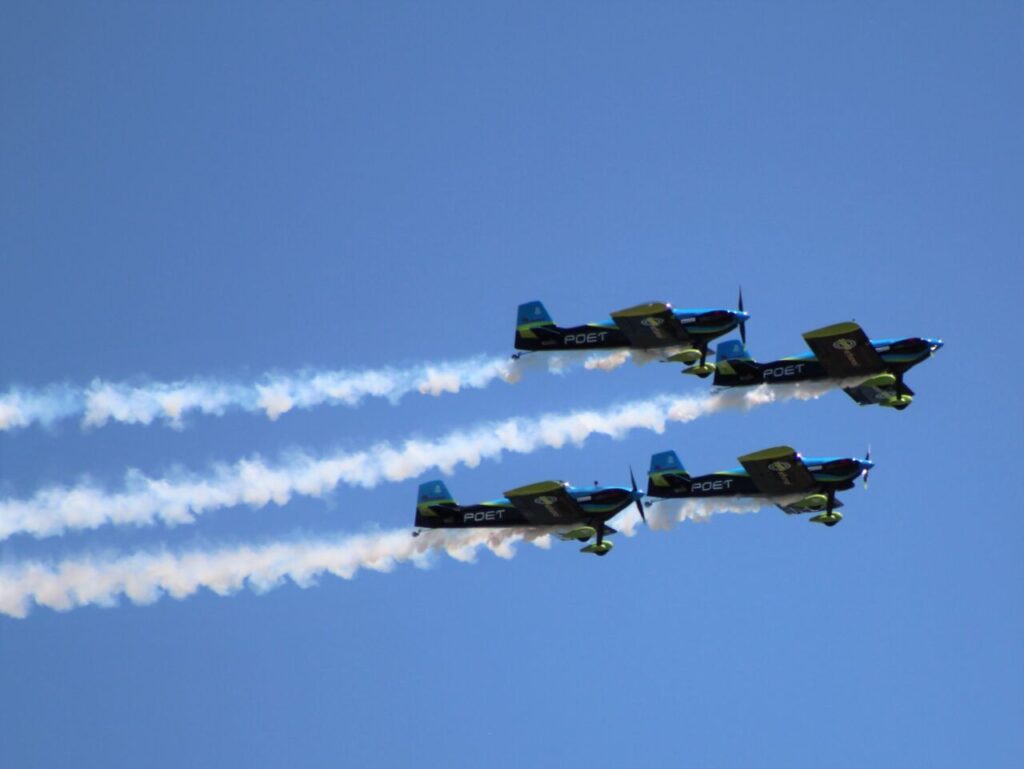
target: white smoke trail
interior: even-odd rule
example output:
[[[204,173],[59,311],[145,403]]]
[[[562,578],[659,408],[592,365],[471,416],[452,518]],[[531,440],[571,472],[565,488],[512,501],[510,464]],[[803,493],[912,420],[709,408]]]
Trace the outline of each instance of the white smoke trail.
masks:
[[[506,560],[514,557],[516,543],[524,540],[544,549],[551,548],[551,535],[571,528],[518,528],[427,531],[414,538],[407,529],[365,534],[180,553],[144,552],[113,558],[80,557],[55,563],[33,561],[0,567],[0,614],[24,619],[33,604],[61,611],[89,605],[114,606],[122,595],[136,605],[151,604],[164,595],[182,600],[205,588],[224,597],[247,587],[260,594],[289,581],[302,588],[313,586],[319,576],[326,573],[349,580],[361,569],[385,572],[406,561],[423,568],[429,564],[434,554],[445,553],[457,561],[472,562],[481,546]],[[747,513],[781,500],[723,499],[665,500],[648,509],[647,515],[651,530],[666,531],[684,520],[707,521],[713,515],[726,512]],[[631,506],[612,522],[625,536],[634,536],[640,525],[639,516]]]
[[[481,546],[506,559],[515,556],[514,544],[523,539],[543,548],[550,547],[550,529],[517,528],[427,532],[413,539],[408,529],[358,535],[181,553],[142,552],[118,558],[81,557],[52,564],[36,561],[0,567],[0,614],[23,619],[33,604],[63,611],[87,605],[113,606],[122,595],[135,604],[150,604],[166,594],[180,601],[204,587],[219,595],[229,595],[247,587],[261,594],[289,580],[303,588],[312,586],[320,575],[327,573],[348,580],[362,569],[387,572],[407,560],[420,567],[428,565],[433,554],[444,553],[459,561],[472,562]]]
[[[816,398],[830,388],[827,382],[809,386],[767,387],[690,397],[658,396],[599,411],[579,411],[528,419],[516,418],[457,431],[434,440],[409,440],[397,447],[382,442],[368,450],[317,457],[299,452],[275,467],[256,457],[216,466],[205,476],[183,473],[172,477],[152,478],[133,468],[127,472],[123,491],[111,494],[87,482],[71,487],[45,487],[29,499],[0,499],[0,541],[20,532],[40,537],[62,534],[66,529],[91,529],[106,524],[192,523],[198,515],[243,503],[257,509],[271,502],[283,506],[295,495],[320,498],[341,485],[370,488],[384,482],[397,482],[416,477],[430,469],[449,474],[458,466],[474,467],[505,452],[526,454],[544,448],[561,448],[567,444],[580,445],[594,434],[620,438],[636,428],[662,433],[669,422],[683,423],[726,409],[746,410],[778,400]]]
[[[791,495],[783,497],[726,497],[675,499],[649,499],[645,512],[648,528],[657,531],[668,531],[684,521],[707,522],[714,515],[725,513],[742,514],[756,512],[764,507],[779,504],[785,505],[799,500],[804,495]],[[633,536],[642,525],[640,515],[634,508],[629,507],[615,519],[614,526],[626,536]]]
[[[291,374],[268,373],[249,385],[201,378],[168,383],[130,384],[95,380],[87,387],[79,388],[68,385],[54,385],[40,390],[13,389],[0,396],[0,432],[37,424],[46,425],[80,415],[82,427],[100,427],[110,422],[147,425],[158,421],[182,429],[185,417],[196,414],[220,416],[231,410],[260,413],[273,420],[295,409],[309,409],[323,405],[357,406],[367,398],[382,398],[395,403],[411,392],[434,396],[469,389],[484,389],[497,380],[514,384],[528,371],[546,369],[552,373],[561,373],[581,365],[588,370],[613,370],[633,357],[627,350],[609,355],[567,352],[548,355],[528,355],[516,360],[481,356],[458,361],[422,364],[405,369],[389,368],[361,371],[301,371]],[[635,359],[642,364],[650,357],[640,354]]]

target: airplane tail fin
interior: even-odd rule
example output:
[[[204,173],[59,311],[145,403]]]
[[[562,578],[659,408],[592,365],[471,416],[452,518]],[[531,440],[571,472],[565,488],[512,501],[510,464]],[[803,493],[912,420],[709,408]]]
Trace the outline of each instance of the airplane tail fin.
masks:
[[[423,483],[419,487],[416,512],[415,527],[432,528],[437,526],[441,519],[441,513],[447,510],[457,509],[458,506],[444,482],[440,480],[434,480]]]
[[[517,315],[517,322],[515,340],[515,349],[526,350],[533,350],[538,348],[537,341],[537,329],[552,329],[557,327],[541,301],[533,301],[519,305]]]
[[[648,476],[648,486],[647,495],[653,497],[678,496],[678,491],[685,491],[689,489],[690,483],[690,476],[675,451],[671,450],[652,455]]]
[[[753,358],[744,344],[739,340],[727,340],[717,345],[716,352],[716,368],[713,383],[717,386],[731,386],[753,384],[761,381],[761,367]]]

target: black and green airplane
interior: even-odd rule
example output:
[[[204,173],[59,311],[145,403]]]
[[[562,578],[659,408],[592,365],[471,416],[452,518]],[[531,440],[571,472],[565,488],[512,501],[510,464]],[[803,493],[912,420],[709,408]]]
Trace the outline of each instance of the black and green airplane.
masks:
[[[739,457],[741,468],[698,476],[690,476],[673,450],[652,455],[648,479],[647,496],[654,498],[748,497],[774,499],[781,509],[790,514],[819,513],[809,520],[831,527],[843,519],[837,509],[843,505],[836,498],[836,492],[852,488],[857,478],[863,477],[866,487],[868,474],[874,464],[870,459],[870,452],[862,459],[846,457],[804,458],[789,446],[779,446]]]
[[[907,408],[913,400],[914,392],[903,382],[906,371],[932,356],[944,343],[939,339],[912,337],[869,340],[859,325],[853,322],[844,322],[807,332],[803,336],[812,352],[765,363],[758,363],[750,356],[744,341],[730,340],[717,346],[714,385],[720,387],[738,387],[765,384],[769,385],[823,379],[860,380],[842,389],[860,405],[874,404],[899,410]]]
[[[708,343],[738,327],[742,336],[749,315],[743,311],[742,292],[739,298],[739,309],[675,309],[665,302],[651,302],[611,313],[611,319],[574,327],[560,327],[555,324],[541,302],[535,301],[523,304],[518,307],[515,347],[519,352],[512,357],[519,358],[524,352],[609,349],[626,348],[660,352],[665,360],[681,362],[689,366],[684,372],[704,378],[713,373],[716,365],[707,363]]]
[[[641,516],[645,520],[642,502],[643,492],[638,489],[631,470],[632,488],[616,487],[573,487],[563,481],[545,481],[506,491],[503,498],[472,505],[458,505],[442,480],[435,480],[420,484],[413,536],[419,535],[421,529],[454,528],[551,527],[561,539],[585,542],[596,537],[596,541],[582,548],[581,552],[604,556],[612,549],[613,543],[603,538],[617,532],[606,523],[631,504],[636,504]]]

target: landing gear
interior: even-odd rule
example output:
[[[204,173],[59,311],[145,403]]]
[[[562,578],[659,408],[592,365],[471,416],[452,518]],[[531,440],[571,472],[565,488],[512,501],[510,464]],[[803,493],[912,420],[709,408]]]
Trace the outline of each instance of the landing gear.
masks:
[[[706,362],[707,352],[708,354],[706,342],[699,347],[699,364],[691,366],[680,373],[694,375],[700,378],[706,378],[712,374],[716,369],[715,364]]]
[[[613,549],[613,542],[603,540],[605,533],[614,533],[601,522],[596,528],[597,538],[596,542],[581,548],[580,552],[594,554],[598,556],[604,556]]]
[[[842,520],[843,515],[835,510],[832,514],[823,514],[810,518],[811,522],[820,523],[826,526],[830,527],[834,526]]]
[[[581,542],[586,542],[592,538],[597,533],[596,529],[590,526],[582,526],[558,535],[564,541],[575,540]]]
[[[811,512],[818,512],[827,509],[828,502],[826,494],[815,493],[808,496],[793,505],[789,508],[796,512],[806,513]]]
[[[880,403],[883,407],[892,408],[896,410],[901,411],[907,408],[912,403],[913,397],[906,394],[900,394],[891,397]]]
[[[810,519],[811,522],[818,523],[831,527],[835,525],[842,520],[842,514],[834,510],[835,498],[835,488],[830,488],[827,493],[826,511],[825,512]]]
[[[667,358],[668,361],[683,363],[687,365],[691,365],[696,363],[701,359],[701,354],[699,350],[694,348],[690,348],[686,349],[683,349]]]
[[[863,382],[860,386],[865,387],[871,387],[886,388],[891,387],[897,383],[897,377],[890,373],[886,372],[870,378]]]
[[[903,391],[905,388],[903,381],[902,374],[892,375],[895,394],[887,398],[880,403],[881,406],[901,411],[907,408],[913,402],[913,396]]]

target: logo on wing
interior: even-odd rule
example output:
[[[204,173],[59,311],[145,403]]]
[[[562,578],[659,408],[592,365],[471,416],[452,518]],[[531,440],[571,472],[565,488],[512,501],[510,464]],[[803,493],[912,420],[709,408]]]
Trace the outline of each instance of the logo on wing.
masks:
[[[768,464],[768,469],[774,472],[781,473],[788,471],[792,467],[791,463],[783,461],[776,461]]]
[[[842,338],[835,341],[832,345],[834,349],[842,351],[848,351],[853,349],[857,346],[857,342],[855,340],[847,338]]]
[[[652,316],[650,317],[644,318],[641,322],[642,325],[649,328],[656,328],[664,324],[664,319],[659,317]]]
[[[549,496],[541,496],[534,499],[535,503],[539,505],[544,507],[548,507],[557,503],[558,499],[557,497]]]

